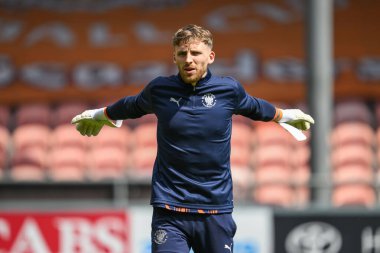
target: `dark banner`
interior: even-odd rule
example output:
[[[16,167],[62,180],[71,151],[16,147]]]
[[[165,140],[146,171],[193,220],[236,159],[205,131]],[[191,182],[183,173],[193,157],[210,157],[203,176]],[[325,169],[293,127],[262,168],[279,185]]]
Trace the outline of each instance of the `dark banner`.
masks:
[[[291,215],[276,215],[274,224],[275,248],[275,253],[376,253],[380,252],[380,214],[368,214],[362,213],[360,214],[348,214],[302,215],[293,214]]]

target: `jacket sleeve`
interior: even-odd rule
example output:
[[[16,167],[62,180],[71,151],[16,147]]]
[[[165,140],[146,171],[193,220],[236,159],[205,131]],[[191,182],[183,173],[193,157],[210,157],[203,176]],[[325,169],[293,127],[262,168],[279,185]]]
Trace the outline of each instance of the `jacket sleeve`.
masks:
[[[146,114],[153,113],[153,107],[151,101],[151,92],[152,84],[150,83],[138,94],[134,96],[129,96],[125,97],[110,105],[106,109],[106,113],[109,118],[113,120],[117,120],[132,119],[141,117]]]
[[[250,96],[244,89],[242,85],[238,82],[235,83],[237,84],[236,89],[237,94],[236,97],[236,105],[235,109],[234,114],[238,114],[249,118],[254,120],[263,121],[269,121],[273,120],[276,114],[276,108],[270,103],[266,100]]]

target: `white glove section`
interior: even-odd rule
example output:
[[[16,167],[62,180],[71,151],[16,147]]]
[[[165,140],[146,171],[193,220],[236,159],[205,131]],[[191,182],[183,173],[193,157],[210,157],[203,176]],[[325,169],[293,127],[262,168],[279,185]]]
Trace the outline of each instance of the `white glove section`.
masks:
[[[302,131],[307,130],[310,128],[310,124],[314,124],[314,120],[310,115],[306,114],[300,110],[298,109],[282,109],[282,118],[277,122],[281,123],[285,123],[290,125]]]
[[[101,108],[99,109],[87,110],[80,114],[75,116],[72,120],[71,123],[76,125],[76,129],[84,136],[96,136],[101,130],[104,125],[107,125],[111,127],[121,127],[122,123],[122,120],[118,120],[114,122],[109,119],[108,118],[105,114],[104,109],[105,111],[105,108]]]

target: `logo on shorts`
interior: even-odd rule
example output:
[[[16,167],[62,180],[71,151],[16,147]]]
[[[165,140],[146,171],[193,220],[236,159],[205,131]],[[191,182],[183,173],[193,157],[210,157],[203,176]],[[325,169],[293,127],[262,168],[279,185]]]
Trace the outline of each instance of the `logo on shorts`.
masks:
[[[154,234],[153,239],[156,244],[162,244],[166,242],[168,237],[167,234],[168,233],[164,230],[160,229],[158,230],[156,230]]]
[[[214,106],[215,106],[216,102],[216,99],[214,95],[210,93],[208,93],[202,96],[202,104],[206,107],[210,108]]]

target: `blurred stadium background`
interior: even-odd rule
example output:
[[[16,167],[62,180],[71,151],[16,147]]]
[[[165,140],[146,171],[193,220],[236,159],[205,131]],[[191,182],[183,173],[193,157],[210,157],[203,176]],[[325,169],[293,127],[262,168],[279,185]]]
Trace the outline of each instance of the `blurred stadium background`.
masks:
[[[151,170],[156,150],[155,137],[156,119],[150,116],[135,120],[126,120],[122,129],[105,128],[97,138],[81,137],[69,123],[72,117],[86,109],[103,106],[123,96],[137,93],[145,84],[156,76],[177,73],[172,61],[171,35],[180,27],[189,23],[199,24],[213,30],[217,60],[211,67],[213,73],[233,76],[240,80],[251,95],[264,98],[281,107],[299,107],[315,116],[317,121],[306,142],[297,142],[276,124],[252,122],[240,117],[234,118],[231,160],[236,208],[234,215],[238,225],[234,253],[338,253],[363,253],[380,252],[379,172],[380,154],[380,1],[373,0],[121,0],[38,0],[0,0],[0,253],[84,253],[91,252],[150,253],[150,224],[151,208],[149,204]]]

